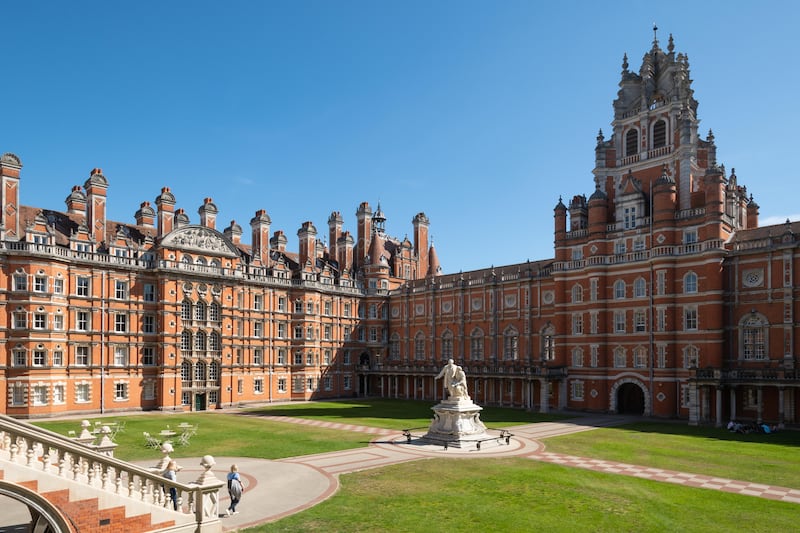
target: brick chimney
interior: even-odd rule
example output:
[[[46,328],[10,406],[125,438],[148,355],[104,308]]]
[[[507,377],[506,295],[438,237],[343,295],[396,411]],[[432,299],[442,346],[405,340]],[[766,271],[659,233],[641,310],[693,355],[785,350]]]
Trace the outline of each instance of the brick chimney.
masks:
[[[87,198],[87,204],[86,221],[89,231],[95,242],[99,243],[105,241],[106,217],[106,209],[108,182],[100,168],[94,168],[90,173],[89,179],[85,182],[84,187]]]
[[[149,201],[141,202],[140,208],[135,214],[136,224],[140,226],[150,227],[154,227],[155,219],[156,214]]]
[[[78,214],[85,217],[86,215],[86,196],[81,186],[79,185],[74,185],[69,196],[64,200],[67,207],[67,212],[70,214]]]
[[[166,235],[172,231],[174,226],[174,210],[176,202],[174,196],[170,191],[169,187],[163,187],[161,193],[155,200],[158,211],[158,235],[162,236]]]
[[[271,219],[264,209],[256,211],[254,218],[251,219],[250,223],[252,234],[252,252],[253,260],[267,266],[269,259],[269,236]]]
[[[212,229],[215,229],[216,217],[218,213],[218,209],[210,197],[204,199],[203,205],[198,210],[200,217],[200,224],[205,227]]]

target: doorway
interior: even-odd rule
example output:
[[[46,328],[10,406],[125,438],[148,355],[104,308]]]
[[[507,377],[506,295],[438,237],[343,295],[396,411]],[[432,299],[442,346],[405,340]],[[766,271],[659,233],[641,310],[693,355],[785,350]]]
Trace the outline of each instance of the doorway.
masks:
[[[633,383],[625,383],[620,385],[617,391],[617,413],[622,414],[636,415],[640,416],[644,414],[645,403],[644,392],[641,387]]]

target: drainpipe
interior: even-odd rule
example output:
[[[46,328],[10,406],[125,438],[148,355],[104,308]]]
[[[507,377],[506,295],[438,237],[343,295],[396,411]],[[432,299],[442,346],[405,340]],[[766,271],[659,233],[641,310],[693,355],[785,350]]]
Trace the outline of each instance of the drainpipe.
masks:
[[[106,305],[105,292],[105,285],[106,281],[105,276],[105,272],[101,270],[101,307],[100,332],[101,336],[100,351],[100,369],[101,373],[100,380],[100,413],[105,414],[105,374],[106,372],[105,357]]]

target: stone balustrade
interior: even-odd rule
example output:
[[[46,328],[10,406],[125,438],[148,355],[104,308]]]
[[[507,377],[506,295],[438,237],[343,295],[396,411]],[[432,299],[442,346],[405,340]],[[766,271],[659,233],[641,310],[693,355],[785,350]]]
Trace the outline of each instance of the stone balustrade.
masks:
[[[0,463],[7,462],[25,466],[41,473],[62,478],[116,495],[122,500],[129,499],[162,508],[172,509],[169,488],[176,488],[179,504],[177,512],[194,516],[197,532],[220,531],[218,507],[220,488],[226,484],[215,477],[211,470],[214,465],[214,457],[204,456],[201,465],[204,470],[196,481],[188,483],[173,481],[164,478],[161,473],[116,459],[103,450],[110,441],[107,434],[102,435],[99,445],[80,444],[80,437],[71,439],[59,434],[0,414]]]

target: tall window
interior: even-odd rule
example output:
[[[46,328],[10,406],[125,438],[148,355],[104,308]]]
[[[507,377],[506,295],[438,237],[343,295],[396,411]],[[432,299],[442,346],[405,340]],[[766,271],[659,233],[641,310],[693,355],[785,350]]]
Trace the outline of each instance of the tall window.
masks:
[[[623,208],[623,223],[625,229],[631,229],[636,227],[636,219],[637,213],[636,206],[631,206]]]
[[[447,331],[442,335],[441,346],[441,355],[443,359],[449,359],[453,357],[453,335],[451,331]]]
[[[115,332],[119,332],[122,333],[127,332],[128,328],[128,318],[127,314],[123,313],[116,313],[115,316]]]
[[[638,153],[638,131],[634,129],[630,129],[626,134],[625,139],[625,155],[630,156]]]
[[[423,332],[418,332],[415,337],[415,360],[425,360],[425,340]]]
[[[691,293],[696,293],[698,290],[698,283],[697,275],[693,272],[688,272],[684,277],[684,293],[690,294]]]
[[[148,302],[152,302],[156,301],[156,290],[155,285],[147,282],[144,286],[144,301]]]
[[[688,346],[684,348],[683,353],[684,358],[683,363],[683,367],[687,369],[693,368],[697,368],[699,364],[699,349],[694,346]]]
[[[89,328],[89,319],[90,315],[88,311],[76,311],[76,329],[82,331],[87,331]]]
[[[484,347],[483,338],[483,334],[481,330],[476,329],[471,333],[470,344],[470,352],[472,360],[483,360],[483,345]]]
[[[206,304],[202,301],[198,301],[195,305],[195,319],[199,321],[204,321],[206,318]]]
[[[740,328],[741,333],[742,351],[742,357],[746,360],[761,360],[766,358],[767,348],[766,342],[768,325],[766,320],[762,317],[758,315],[754,315],[745,319]]]
[[[555,332],[551,325],[543,331],[542,336],[542,360],[555,360]]]
[[[614,295],[615,299],[624,299],[626,291],[625,288],[625,282],[622,280],[617,280],[614,284]]]
[[[634,297],[640,298],[647,296],[646,283],[643,278],[637,278],[634,282]]]
[[[220,306],[216,302],[212,302],[208,307],[208,317],[209,321],[214,322],[220,322]]]
[[[579,335],[583,334],[583,315],[580,313],[576,313],[572,315],[572,331],[573,335]]]
[[[621,368],[626,367],[626,357],[624,348],[620,347],[616,347],[614,351],[614,367]]]
[[[119,345],[114,347],[114,366],[127,366],[128,362],[128,350],[127,346]]]
[[[634,348],[634,366],[637,368],[647,368],[647,349],[641,346]]]
[[[635,332],[644,332],[647,330],[646,317],[647,317],[646,310],[640,310],[634,310],[634,326]]]
[[[518,334],[515,328],[508,328],[504,334],[504,360],[518,360]]]
[[[689,330],[698,330],[698,314],[696,306],[688,306],[684,308],[684,329],[688,331]]]
[[[153,315],[144,315],[142,325],[142,332],[146,334],[152,334],[156,332],[156,317]]]
[[[28,291],[27,282],[27,275],[23,272],[19,272],[14,274],[13,281],[14,279],[14,289],[17,291]]]
[[[151,346],[145,346],[142,350],[142,364],[146,366],[150,366],[155,365],[156,360],[155,355],[155,348]]]
[[[184,300],[181,305],[181,319],[187,321],[191,320],[192,316],[192,305],[190,301]]]
[[[666,124],[664,120],[658,120],[653,127],[653,136],[652,140],[653,144],[653,148],[660,148],[666,146]]]
[[[625,321],[626,315],[625,311],[619,310],[614,312],[614,331],[617,333],[624,333],[626,330],[625,325]]]
[[[81,366],[85,366],[89,365],[90,361],[89,348],[88,346],[77,346],[75,353],[75,364]]]
[[[583,301],[583,290],[580,284],[575,284],[572,288],[572,303],[579,303]]]
[[[127,299],[128,295],[128,282],[120,280],[115,280],[115,299]]]

